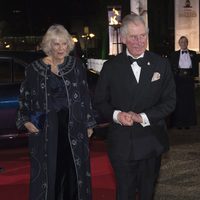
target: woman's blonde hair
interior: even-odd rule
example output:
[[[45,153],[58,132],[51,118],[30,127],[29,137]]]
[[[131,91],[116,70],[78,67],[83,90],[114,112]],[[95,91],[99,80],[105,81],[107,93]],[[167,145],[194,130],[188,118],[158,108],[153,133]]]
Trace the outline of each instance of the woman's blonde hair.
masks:
[[[44,51],[46,55],[50,55],[51,53],[51,45],[52,41],[59,38],[65,40],[67,43],[68,47],[67,56],[71,50],[72,51],[74,47],[74,43],[72,37],[69,33],[65,28],[64,26],[59,24],[55,24],[55,25],[50,26],[47,31],[43,37],[41,44],[41,49]]]

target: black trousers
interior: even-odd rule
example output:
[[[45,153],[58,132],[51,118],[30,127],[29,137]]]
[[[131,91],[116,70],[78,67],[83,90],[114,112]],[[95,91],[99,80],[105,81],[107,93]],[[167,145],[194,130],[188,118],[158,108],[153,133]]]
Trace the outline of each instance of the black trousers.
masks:
[[[62,110],[57,113],[58,119],[58,125],[59,129],[58,132],[57,153],[56,175],[55,190],[55,200],[77,200],[78,198],[77,184],[77,180],[74,162],[70,145],[68,135],[68,124],[65,122],[68,122],[68,113],[66,110]]]
[[[151,158],[142,160],[134,161],[136,160],[128,161],[123,161],[110,159],[115,173],[117,185],[117,190],[116,199],[119,200],[135,200],[136,198],[136,192],[139,196],[139,200],[151,200],[153,197],[154,189],[156,181],[158,177],[159,171],[160,169],[161,157],[157,157],[155,158]]]

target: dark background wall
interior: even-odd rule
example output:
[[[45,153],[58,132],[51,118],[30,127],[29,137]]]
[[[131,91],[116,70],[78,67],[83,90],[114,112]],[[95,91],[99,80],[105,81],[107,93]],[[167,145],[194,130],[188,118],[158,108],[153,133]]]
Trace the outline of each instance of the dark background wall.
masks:
[[[84,26],[88,26],[90,31],[95,34],[94,41],[91,42],[91,47],[87,50],[95,55],[93,55],[99,58],[105,58],[108,54],[108,25],[107,6],[121,5],[122,9],[122,17],[130,13],[130,0],[74,0],[70,1],[66,0],[59,0],[52,2],[48,0],[20,0],[16,1],[8,0],[1,0],[0,15],[0,39],[6,36],[24,36],[31,35],[42,36],[48,27],[55,23],[61,23],[73,34],[77,35],[80,40],[83,33]],[[149,48],[154,51],[162,55],[166,55],[174,49],[174,0],[148,0],[148,10],[149,38]]]
[[[168,55],[170,52],[174,50],[174,0],[148,0],[148,12],[149,34],[149,45],[150,49],[162,55]]]

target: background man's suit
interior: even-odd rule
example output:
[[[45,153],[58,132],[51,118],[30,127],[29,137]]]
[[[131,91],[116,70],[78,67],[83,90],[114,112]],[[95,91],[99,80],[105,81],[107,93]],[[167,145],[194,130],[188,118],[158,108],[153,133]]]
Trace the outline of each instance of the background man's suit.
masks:
[[[179,66],[180,50],[173,52],[170,57],[171,67],[172,65],[172,72],[173,70],[176,85],[177,101],[176,108],[172,115],[172,122],[171,120],[172,126],[181,127],[189,127],[193,125],[196,125],[197,121],[196,110],[195,102],[194,85],[194,77],[199,75],[198,74],[198,60],[196,52],[191,50],[188,50],[189,56],[190,56],[192,65],[190,69],[184,70],[186,69],[180,69]]]

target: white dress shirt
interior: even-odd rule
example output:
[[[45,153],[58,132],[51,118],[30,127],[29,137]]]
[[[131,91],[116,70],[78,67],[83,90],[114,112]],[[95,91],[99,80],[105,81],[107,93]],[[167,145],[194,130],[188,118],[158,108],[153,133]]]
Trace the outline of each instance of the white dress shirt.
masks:
[[[141,67],[136,63],[138,62],[133,62],[131,65],[132,70],[137,82],[138,84],[139,82],[141,70]],[[144,127],[149,126],[150,124],[149,120],[146,114],[144,113],[139,113],[142,118],[143,122],[140,124]],[[119,122],[117,117],[120,111],[121,112],[120,110],[119,110],[115,110],[113,114],[113,118],[114,122],[121,124],[119,123],[121,122]],[[136,59],[140,58],[144,56],[144,53],[140,56],[136,58],[133,57],[128,51],[129,50],[126,50],[127,56],[130,56],[134,58],[135,59]]]
[[[188,69],[192,67],[191,59],[189,53],[189,52],[190,51],[186,50],[187,53],[181,53],[183,52],[181,49],[180,53],[179,64],[179,68],[186,69]]]

